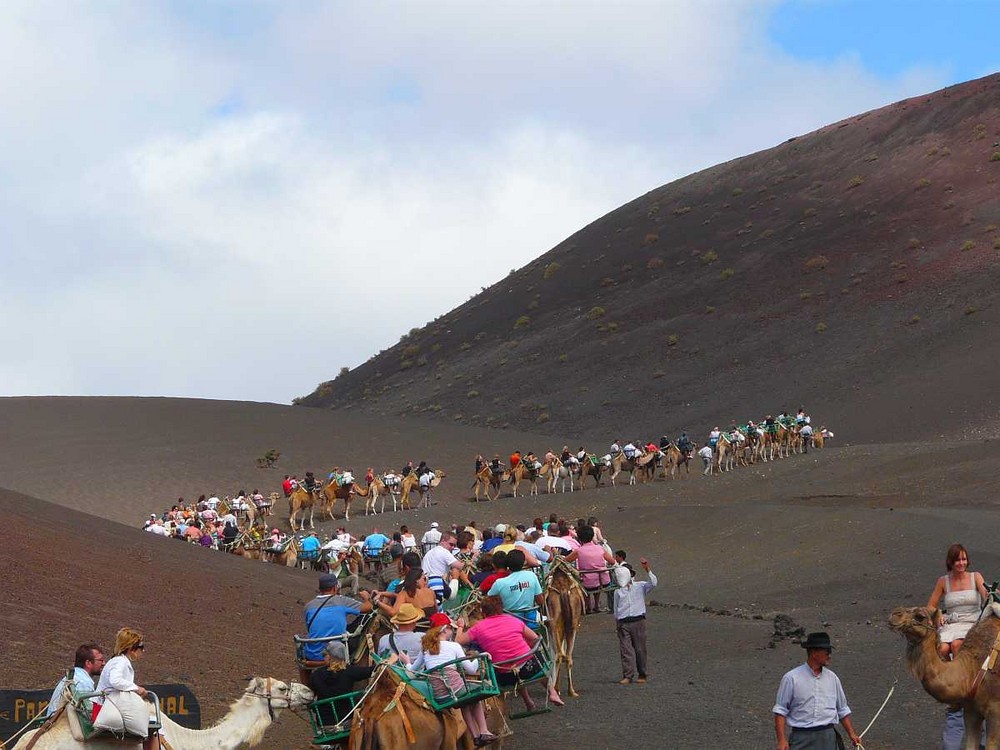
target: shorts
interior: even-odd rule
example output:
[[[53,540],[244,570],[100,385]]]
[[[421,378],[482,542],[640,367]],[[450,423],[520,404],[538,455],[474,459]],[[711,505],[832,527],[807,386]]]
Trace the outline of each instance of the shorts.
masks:
[[[514,671],[502,669],[496,669],[496,675],[498,684],[502,687],[514,687],[518,682],[534,679],[540,676],[544,673],[543,667],[536,654]]]

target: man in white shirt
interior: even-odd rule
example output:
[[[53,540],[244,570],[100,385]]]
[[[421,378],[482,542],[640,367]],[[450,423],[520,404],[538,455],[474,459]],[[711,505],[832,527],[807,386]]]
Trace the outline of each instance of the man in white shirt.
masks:
[[[810,424],[804,424],[800,429],[799,434],[802,442],[803,452],[807,453],[813,437],[813,430]]]
[[[219,498],[213,494],[213,495],[206,500],[205,501],[206,506],[211,510],[215,511],[220,502]]]
[[[445,588],[450,578],[454,577],[462,579],[469,587],[474,588],[463,571],[463,565],[455,556],[453,552],[456,545],[456,537],[454,533],[447,531],[440,535],[440,540],[439,544],[426,552],[421,563],[422,569],[428,579],[428,587],[434,591],[439,601],[443,600]]]
[[[79,646],[76,652],[73,679],[73,690],[74,694],[93,692],[95,688],[95,678],[99,676],[105,663],[105,657],[100,647],[92,643]],[[49,701],[46,711],[47,717],[52,715],[65,703],[64,689],[67,683],[67,677],[63,677],[57,684]]]
[[[163,526],[163,522],[158,519],[148,527],[147,527],[146,531],[160,536],[168,536],[169,534],[165,527]]]
[[[807,659],[805,663],[785,674],[781,681],[773,709],[777,739],[777,750],[836,750],[839,741],[834,724],[840,721],[854,746],[860,745],[861,741],[853,727],[844,691],[837,675],[825,667],[831,659],[832,645],[827,632],[810,633],[801,645],[807,650]],[[790,738],[786,736],[786,726],[792,730]]]
[[[438,545],[442,539],[442,535],[440,531],[438,522],[432,522],[428,531],[423,536],[421,540],[421,547],[423,552],[427,552]]]
[[[710,446],[706,445],[699,449],[698,454],[703,459],[704,469],[703,473],[707,475],[711,473],[712,462],[714,457],[714,451]]]
[[[561,550],[566,553],[572,551],[572,546],[565,540],[559,537],[554,536],[547,532],[546,534],[539,536],[534,540],[534,544],[538,547],[550,553],[557,549]],[[552,530],[556,527],[552,526],[549,530]]]

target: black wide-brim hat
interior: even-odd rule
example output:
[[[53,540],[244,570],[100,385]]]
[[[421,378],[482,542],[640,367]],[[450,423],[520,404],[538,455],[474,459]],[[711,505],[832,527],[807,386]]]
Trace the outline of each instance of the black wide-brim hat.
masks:
[[[802,647],[806,649],[823,649],[832,650],[833,648],[829,635],[825,632],[808,633],[807,639],[800,643]]]

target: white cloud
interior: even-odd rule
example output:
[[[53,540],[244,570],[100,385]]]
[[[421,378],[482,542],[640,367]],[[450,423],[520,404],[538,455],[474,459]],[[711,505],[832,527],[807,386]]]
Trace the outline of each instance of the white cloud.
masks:
[[[0,17],[0,64],[22,73],[0,80],[0,215],[7,272],[1,280],[0,393],[160,394],[286,400],[395,341],[402,332],[437,316],[616,205],[683,174],[773,144],[836,119],[942,84],[942,72],[914,66],[896,81],[880,81],[849,56],[825,66],[790,59],[766,41],[767,2],[497,3],[215,4],[181,15],[165,6],[23,2]]]

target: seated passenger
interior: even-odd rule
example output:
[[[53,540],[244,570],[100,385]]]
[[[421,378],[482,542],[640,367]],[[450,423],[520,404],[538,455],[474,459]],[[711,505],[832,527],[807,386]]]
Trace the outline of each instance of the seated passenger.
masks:
[[[370,678],[375,667],[347,663],[346,645],[340,641],[332,641],[324,649],[324,666],[313,671],[310,677],[310,686],[318,699],[336,698],[354,692],[355,683]],[[318,711],[321,723],[325,726],[333,726],[343,721],[352,708],[351,702],[347,699],[320,706]],[[389,663],[395,663],[398,658],[395,653],[388,658]]]
[[[602,611],[599,606],[600,590],[610,584],[610,575],[606,572],[607,564],[614,565],[615,561],[613,557],[606,549],[595,542],[595,529],[587,524],[578,530],[579,548],[568,554],[564,559],[568,562],[576,562],[578,568],[581,572],[581,580],[585,593],[586,614],[590,614]]]
[[[465,656],[465,652],[461,645],[451,640],[456,630],[447,614],[437,613],[431,618],[432,626],[422,638],[422,653],[412,668],[416,671],[427,671]],[[456,664],[450,665],[432,674],[430,681],[434,695],[439,700],[460,697],[466,686],[457,668],[463,669],[468,674],[477,674],[479,669],[479,659],[466,659]],[[488,731],[484,708],[480,700],[461,707],[462,715],[477,747],[494,742],[498,737]],[[459,636],[465,631],[460,624],[456,629]]]
[[[415,632],[416,625],[424,616],[420,609],[409,603],[403,603],[398,607],[398,611],[391,617],[391,622],[396,630],[384,636],[378,642],[377,651],[380,656],[387,657],[391,654],[406,655],[409,662],[413,663],[417,661],[422,651],[421,639],[423,634]]]
[[[300,557],[304,560],[315,560],[319,558],[320,543],[316,535],[315,531],[311,531],[301,542],[301,552]]]
[[[506,564],[509,571],[508,575],[495,581],[487,593],[491,596],[500,596],[503,602],[504,610],[514,614],[530,624],[537,624],[538,609],[543,603],[542,588],[537,576],[531,570],[524,570],[525,554],[522,549],[514,549],[506,555]]]
[[[95,678],[99,676],[105,664],[105,657],[100,647],[92,643],[82,645],[76,650],[73,677],[73,694],[92,692],[95,690]],[[45,712],[45,716],[52,716],[65,702],[64,690],[68,681],[65,675],[57,684],[52,694]]]
[[[502,600],[494,595],[483,599],[481,606],[484,619],[478,622],[467,632],[460,633],[455,640],[463,647],[474,641],[480,650],[489,654],[494,663],[503,662],[496,669],[497,681],[501,687],[514,687],[519,680],[528,680],[543,674],[543,666],[537,656],[527,656],[540,637],[520,619],[504,613]],[[549,700],[557,705],[565,705],[554,685],[550,685],[548,679],[543,677],[542,684],[547,687]],[[526,686],[522,685],[520,693],[527,709],[532,712],[536,707]]]
[[[373,608],[368,592],[361,592],[361,601],[338,594],[339,582],[336,576],[327,573],[319,576],[319,594],[305,606],[304,615],[308,639],[328,638],[342,635],[347,632],[347,616],[370,612]],[[306,659],[318,661],[323,658],[323,643],[309,643],[304,645],[303,655]]]
[[[429,617],[437,611],[437,598],[434,591],[429,587],[427,577],[421,568],[415,567],[408,571],[398,592],[394,593],[389,591],[378,593],[376,603],[381,610],[390,616],[395,616],[406,603],[413,606],[422,612],[422,617]],[[383,599],[392,600],[392,605]]]

